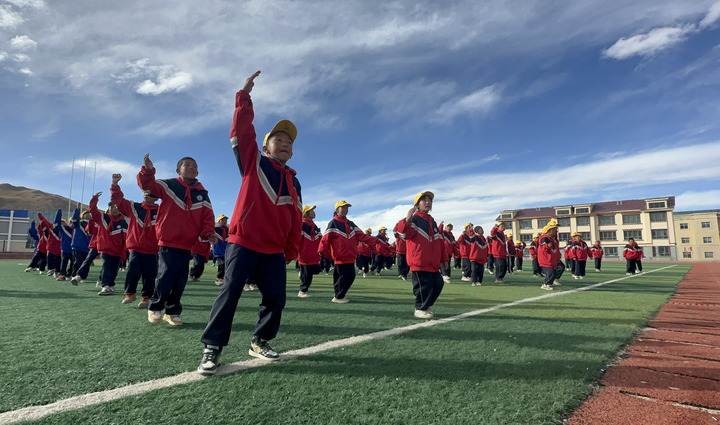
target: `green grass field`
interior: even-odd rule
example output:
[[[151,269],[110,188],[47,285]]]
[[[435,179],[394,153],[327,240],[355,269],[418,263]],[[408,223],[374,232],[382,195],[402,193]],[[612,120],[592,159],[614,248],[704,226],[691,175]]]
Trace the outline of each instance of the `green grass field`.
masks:
[[[645,271],[663,269],[589,290],[526,303],[386,337],[221,376],[216,376],[43,417],[27,423],[50,424],[206,424],[210,423],[357,424],[558,424],[588,396],[593,383],[624,347],[669,298],[691,265],[646,264]],[[125,273],[119,272],[116,296],[100,297],[93,281],[76,286],[34,273],[23,273],[27,261],[0,261],[0,341],[4,360],[0,366],[0,413],[194,371],[201,357],[200,336],[219,288],[213,285],[215,269],[208,266],[200,282],[189,283],[183,297],[183,327],[148,323],[146,310],[120,303]],[[395,270],[383,271],[384,277],[358,277],[348,295],[349,305],[332,304],[332,276],[317,275],[310,290],[312,298],[299,300],[297,271],[288,268],[288,298],[279,335],[271,344],[278,353],[336,340],[415,324],[411,284],[397,278]],[[454,283],[447,285],[433,309],[439,319],[514,301],[548,294],[528,271],[507,276],[507,284],[475,287],[459,280],[459,270],[453,270]],[[222,364],[250,360],[247,351],[257,314],[259,292],[246,292],[239,302],[230,344],[223,352]],[[585,281],[563,276],[563,291],[624,277],[624,263],[606,263],[602,274],[590,270]],[[99,267],[91,268],[90,279],[98,275]],[[485,282],[495,281],[486,273]]]

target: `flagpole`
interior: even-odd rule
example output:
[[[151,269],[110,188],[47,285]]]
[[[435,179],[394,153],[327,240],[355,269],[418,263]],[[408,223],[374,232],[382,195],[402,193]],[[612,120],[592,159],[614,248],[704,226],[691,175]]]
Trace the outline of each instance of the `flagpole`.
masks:
[[[81,202],[81,206],[84,202],[84,189],[86,172],[87,160],[87,155],[84,160],[83,177],[82,183]]]
[[[70,214],[71,209],[72,197],[72,191],[74,172],[74,167],[75,159],[73,156],[71,172],[70,191],[68,201],[68,219],[71,215]]]

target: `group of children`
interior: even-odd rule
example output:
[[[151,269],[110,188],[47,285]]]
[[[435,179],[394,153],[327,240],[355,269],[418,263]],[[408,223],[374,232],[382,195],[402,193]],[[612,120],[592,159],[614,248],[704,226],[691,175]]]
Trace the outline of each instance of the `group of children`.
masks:
[[[113,174],[109,208],[102,213],[96,206],[101,192],[94,195],[86,212],[76,210],[70,224],[62,223],[60,210],[53,225],[42,217],[36,233],[44,236],[47,263],[58,273],[58,279],[71,276],[75,285],[87,278],[89,265],[98,254],[102,255],[101,295],[112,295],[119,265],[129,251],[124,303],[135,302],[139,278],[143,279],[140,306],[148,306],[148,321],[155,323],[165,321],[174,326],[181,325],[182,295],[188,280],[198,280],[212,243],[218,267],[217,285],[221,287],[200,340],[203,344],[202,359],[197,370],[202,375],[216,374],[223,348],[229,344],[234,314],[243,291],[257,288],[261,295],[258,316],[248,350],[251,356],[270,361],[280,358],[269,343],[278,333],[286,300],[286,265],[297,259],[300,282],[298,297],[308,299],[313,277],[332,262],[334,294],[332,302],[342,304],[349,303],[347,294],[356,277],[356,266],[365,276],[369,271],[378,274],[397,260],[398,276],[405,281],[410,274],[415,302],[415,318],[434,319],[432,307],[450,279],[452,258],[459,259],[463,280],[480,287],[485,269],[496,274],[496,282],[503,283],[506,274],[521,269],[525,244],[505,232],[506,223],[498,222],[486,237],[482,227],[467,223],[461,236],[455,241],[451,224],[437,223],[430,214],[435,194],[425,190],[414,198],[413,207],[394,225],[395,245],[388,244],[387,229],[382,226],[375,237],[370,229],[363,230],[347,217],[351,205],[343,199],[335,203],[334,216],[323,233],[314,222],[316,205],[303,205],[300,185],[295,171],[286,164],[292,158],[297,129],[291,121],[281,119],[265,136],[260,151],[256,139],[253,104],[250,95],[260,70],[247,79],[235,98],[235,110],[230,135],[231,145],[241,177],[240,191],[228,226],[228,216],[219,215],[216,222],[207,191],[197,179],[198,167],[194,159],[186,156],[177,162],[177,178],[156,179],[153,163],[147,153],[136,180],[143,191],[143,203],[126,201],[118,184],[122,176]],[[552,220],[533,240],[530,246],[534,275],[542,272],[545,278],[542,288],[550,290],[558,284],[563,272],[556,223]],[[574,244],[577,264],[593,255],[599,271],[599,259],[579,237]],[[57,249],[64,236],[71,239],[74,266],[65,267],[63,249]],[[41,258],[34,258],[27,270],[41,269]],[[584,267],[576,266],[575,275],[584,276]]]

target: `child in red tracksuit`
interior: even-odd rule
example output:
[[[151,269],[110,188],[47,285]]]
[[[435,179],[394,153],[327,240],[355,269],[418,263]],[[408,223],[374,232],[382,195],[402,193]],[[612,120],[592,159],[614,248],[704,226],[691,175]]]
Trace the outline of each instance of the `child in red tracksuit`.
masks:
[[[268,342],[277,336],[286,299],[287,264],[297,259],[302,235],[302,203],[300,183],[295,176],[296,172],[286,165],[293,154],[293,147],[298,128],[288,120],[280,120],[264,137],[261,155],[256,139],[253,104],[250,95],[256,77],[261,74],[258,70],[246,80],[243,89],[236,93],[234,118],[230,134],[230,141],[242,178],[240,189],[231,218],[227,250],[225,254],[226,266],[224,282],[211,310],[209,320],[200,340],[205,344],[201,363],[197,369],[200,374],[211,375],[216,373],[222,348],[228,344],[237,305],[245,285],[251,277],[262,295],[257,319],[248,354],[269,361],[279,360],[279,354],[270,347]]]
[[[507,235],[507,241],[506,245],[508,258],[508,273],[513,274],[515,270],[516,249],[514,243],[512,239],[512,233],[508,231]]]
[[[457,239],[457,245],[459,252],[461,261],[462,281],[471,281],[471,261],[469,257],[472,246],[472,239],[474,235],[472,223],[466,223],[463,232]]]
[[[602,258],[604,254],[604,250],[601,245],[601,241],[596,241],[594,245],[590,248],[592,253],[592,257],[594,258],[595,272],[601,272],[601,266]]]
[[[635,265],[637,272],[642,273],[643,273],[642,259],[644,256],[644,251],[640,248],[636,242],[633,243],[635,250]]]
[[[377,245],[377,238],[367,235],[354,223],[347,219],[348,208],[352,206],[344,200],[336,202],[333,219],[329,222],[320,244],[319,251],[322,257],[334,259],[334,288],[335,296],[330,301],[343,304],[350,302],[346,296],[355,279],[355,272],[354,263],[357,256],[357,250],[358,242],[364,242],[371,246]]]
[[[448,265],[441,270],[442,278],[445,283],[451,283],[451,271],[450,262],[452,259],[455,250],[454,246],[456,242],[455,238],[452,232],[454,226],[450,223],[443,225],[443,222],[441,221],[438,228],[443,237],[445,241],[445,247],[447,255],[447,259],[443,261],[443,265],[446,261]]]
[[[515,242],[515,260],[517,271],[522,271],[524,253],[525,247],[526,249],[526,244],[519,239],[518,238]]]
[[[148,190],[162,200],[157,213],[156,232],[159,247],[158,258],[158,273],[155,283],[155,290],[148,305],[148,321],[152,323],[166,322],[172,326],[179,326],[183,324],[180,315],[182,311],[181,298],[188,280],[189,262],[193,245],[199,240],[217,242],[217,236],[214,229],[214,215],[207,191],[197,179],[198,169],[196,161],[189,157],[181,158],[176,165],[177,178],[155,180],[156,170],[148,154],[143,158],[144,164],[138,175],[138,182],[142,190]]]
[[[45,230],[47,240],[46,244],[47,250],[47,262],[48,270],[47,275],[50,276],[58,277],[59,275],[61,263],[61,238],[60,231],[62,210],[58,209],[54,222],[55,223],[51,223],[40,213],[37,214]]]
[[[121,174],[112,174],[111,200],[128,219],[128,227],[126,241],[126,248],[129,252],[127,270],[125,282],[125,296],[121,304],[128,304],[133,302],[137,299],[136,294],[138,283],[142,277],[143,287],[141,293],[141,300],[137,307],[147,307],[154,291],[158,268],[158,253],[159,249],[155,226],[159,206],[155,204],[159,198],[148,191],[143,191],[143,203],[133,202],[125,199],[122,190],[118,184],[122,177]]]
[[[373,248],[368,244],[362,241],[358,241],[357,250],[358,250],[358,254],[356,262],[357,268],[362,271],[363,278],[365,278],[368,272],[370,267],[373,254]],[[372,236],[372,228],[367,228],[364,233],[368,236]],[[328,258],[327,263],[331,262]]]
[[[469,259],[471,262],[471,286],[481,286],[483,279],[484,264],[486,263],[488,255],[488,242],[484,236],[484,229],[480,226],[476,226],[473,230],[473,234],[469,239],[471,242],[471,247],[469,255]]]
[[[434,196],[433,192],[425,191],[415,197],[414,204],[403,221],[398,224],[398,232],[405,235],[408,262],[412,274],[413,292],[415,296],[415,317],[423,319],[431,319],[435,317],[431,309],[442,291],[444,284],[444,280],[439,270],[449,268],[449,258],[446,241],[441,231],[441,226],[436,225],[434,219],[429,213],[432,208]]]
[[[114,203],[110,202],[106,211],[102,212],[97,208],[97,204],[101,191],[93,196],[89,204],[89,210],[92,215],[91,221],[98,225],[97,240],[97,247],[102,259],[102,266],[100,274],[100,284],[102,288],[98,295],[105,296],[114,294],[115,281],[120,264],[126,257],[125,241],[128,225],[127,221],[125,217]]]
[[[304,205],[302,211],[303,216],[302,223],[302,238],[301,240],[298,261],[300,268],[299,276],[301,281],[298,297],[303,298],[309,298],[308,290],[312,282],[313,276],[320,273],[320,262],[319,247],[322,236],[322,232],[313,220],[316,216],[315,210],[316,206],[312,206]]]
[[[407,248],[404,234],[399,233],[398,229],[401,222],[405,220],[403,218],[394,226],[393,230],[396,242],[396,257],[398,268],[398,277],[405,281],[407,280],[407,277],[410,271],[407,261]]]
[[[623,256],[626,260],[626,275],[632,275],[636,274],[636,261],[637,255],[635,242],[633,238],[629,238],[628,241],[623,250]]]
[[[494,283],[505,283],[504,278],[508,270],[508,262],[507,239],[504,233],[506,226],[504,222],[500,221],[491,230],[492,251],[494,258],[496,279]]]
[[[574,263],[575,267],[574,274],[575,279],[584,279],[586,272],[586,264],[588,257],[591,257],[590,249],[585,241],[582,240],[582,236],[579,232],[574,234],[575,240],[573,246],[573,253]]]
[[[528,249],[532,262],[533,276],[537,277],[542,276],[542,272],[538,262],[538,256],[539,238],[540,234],[536,233],[537,234],[533,234],[533,238]]]
[[[539,238],[538,255],[538,262],[543,271],[545,277],[544,282],[541,286],[541,289],[548,290],[553,290],[553,286],[561,286],[559,280],[562,275],[565,268],[560,260],[561,256],[561,250],[559,246],[558,233],[558,225],[554,220],[550,220],[542,230],[542,234]]]

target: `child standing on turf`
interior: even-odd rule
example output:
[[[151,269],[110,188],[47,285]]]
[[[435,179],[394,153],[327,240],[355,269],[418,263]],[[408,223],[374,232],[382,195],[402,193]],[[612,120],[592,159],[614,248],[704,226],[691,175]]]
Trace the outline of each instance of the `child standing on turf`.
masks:
[[[626,260],[626,275],[634,275],[636,272],[636,259],[637,257],[636,246],[634,238],[629,238],[628,241],[623,250],[623,256]]]
[[[225,269],[225,254],[227,247],[229,233],[229,229],[227,225],[228,219],[226,215],[222,214],[218,217],[217,224],[219,224],[215,227],[215,231],[218,235],[218,240],[213,246],[212,252],[214,258],[213,262],[217,264],[217,272],[215,284],[220,287],[224,283]]]
[[[539,239],[540,233],[535,233],[528,249],[529,253],[531,257],[532,263],[533,276],[537,277],[542,276],[542,273],[538,261],[538,255]]]
[[[515,259],[516,267],[517,271],[522,271],[523,263],[524,251],[527,245],[522,240],[518,239],[515,242]]]
[[[595,241],[594,245],[590,248],[594,259],[595,271],[600,273],[601,267],[602,258],[604,254],[604,250],[601,245],[601,241]]]
[[[159,206],[155,204],[159,198],[150,191],[143,191],[143,203],[127,201],[118,183],[122,178],[121,174],[112,174],[111,200],[128,219],[128,233],[126,239],[126,247],[129,252],[124,292],[125,296],[121,303],[126,304],[134,302],[137,298],[136,293],[139,280],[142,278],[143,286],[141,293],[141,300],[137,307],[147,307],[151,296],[153,295],[158,268],[158,242],[155,229],[158,210]]]
[[[471,271],[470,280],[472,286],[481,286],[483,280],[484,270],[484,265],[487,260],[488,254],[488,243],[484,235],[484,229],[480,226],[475,226],[473,230],[473,235],[469,238],[471,245],[469,256],[469,259],[471,263]]]
[[[472,239],[474,235],[473,227],[473,223],[466,223],[462,234],[457,239],[457,244],[461,259],[462,281],[471,281],[471,268],[470,251],[472,247]]]
[[[155,180],[156,170],[148,154],[144,155],[142,167],[138,176],[138,183],[141,189],[159,197],[161,201],[157,214],[156,227],[159,248],[158,255],[158,273],[155,283],[155,289],[148,305],[148,322],[155,323],[165,321],[172,326],[179,326],[183,324],[180,315],[182,311],[181,298],[187,283],[191,250],[197,240],[216,242],[217,238],[214,228],[214,215],[207,191],[197,179],[198,169],[196,161],[189,157],[181,158],[176,165],[177,178]]]
[[[320,256],[318,252],[322,234],[320,228],[312,221],[316,216],[315,210],[316,206],[304,205],[302,211],[302,236],[298,260],[300,266],[300,270],[299,274],[301,282],[298,297],[303,298],[309,298],[308,290],[312,282],[313,276],[320,273]]]
[[[200,374],[211,375],[216,373],[222,348],[229,342],[234,314],[244,286],[251,277],[262,295],[256,324],[248,353],[263,360],[279,360],[279,354],[272,349],[268,342],[277,336],[286,299],[286,265],[297,258],[300,247],[302,224],[302,204],[300,183],[295,176],[296,172],[286,165],[293,155],[293,147],[297,134],[296,126],[288,120],[280,120],[265,136],[261,155],[257,145],[255,128],[253,124],[254,114],[250,93],[254,85],[254,79],[261,74],[259,70],[246,80],[243,89],[236,93],[234,117],[230,135],[231,144],[242,178],[239,193],[232,216],[228,246],[226,252],[226,267],[224,283],[212,307],[209,320],[201,338],[205,346],[201,363],[197,369]]]
[[[370,267],[373,254],[373,248],[367,243],[362,241],[358,241],[357,250],[358,250],[357,263],[357,267],[362,273],[364,279],[368,272]],[[372,236],[372,229],[368,227],[365,231],[365,235]]]
[[[405,235],[408,262],[412,275],[413,292],[415,296],[415,318],[431,319],[435,317],[431,309],[442,291],[444,284],[444,279],[439,270],[449,268],[449,257],[447,252],[445,239],[441,232],[442,227],[437,226],[433,218],[429,213],[432,208],[434,196],[432,192],[426,191],[417,195],[414,200],[414,206],[409,210],[405,219],[398,224],[398,232]]]
[[[542,230],[542,234],[539,239],[538,258],[539,264],[542,268],[545,277],[544,282],[541,286],[541,289],[548,290],[553,290],[553,286],[561,286],[559,280],[563,273],[564,268],[560,260],[561,253],[557,236],[558,230],[558,223],[551,219]]]
[[[591,254],[590,250],[586,242],[582,240],[582,235],[578,232],[573,234],[575,238],[573,246],[573,252],[574,262],[575,268],[574,275],[576,279],[584,279],[586,272],[586,263],[588,258]]]
[[[101,192],[98,192],[91,200],[89,204],[89,209],[92,215],[92,221],[98,225],[97,241],[98,252],[101,254],[102,262],[100,281],[101,290],[97,295],[106,296],[114,294],[115,281],[121,262],[126,255],[125,240],[127,231],[128,223],[124,216],[114,203],[110,202],[105,212],[101,212],[97,207],[97,203]]]
[[[396,256],[398,268],[398,276],[405,282],[410,271],[407,261],[407,250],[405,238],[405,235],[400,233],[398,229],[401,223],[405,219],[401,219],[393,228],[396,244]]]
[[[508,266],[508,262],[507,239],[504,233],[506,226],[505,222],[500,221],[491,229],[492,250],[494,258],[495,268],[495,274],[496,278],[495,283],[505,283],[504,278],[507,272]]]

